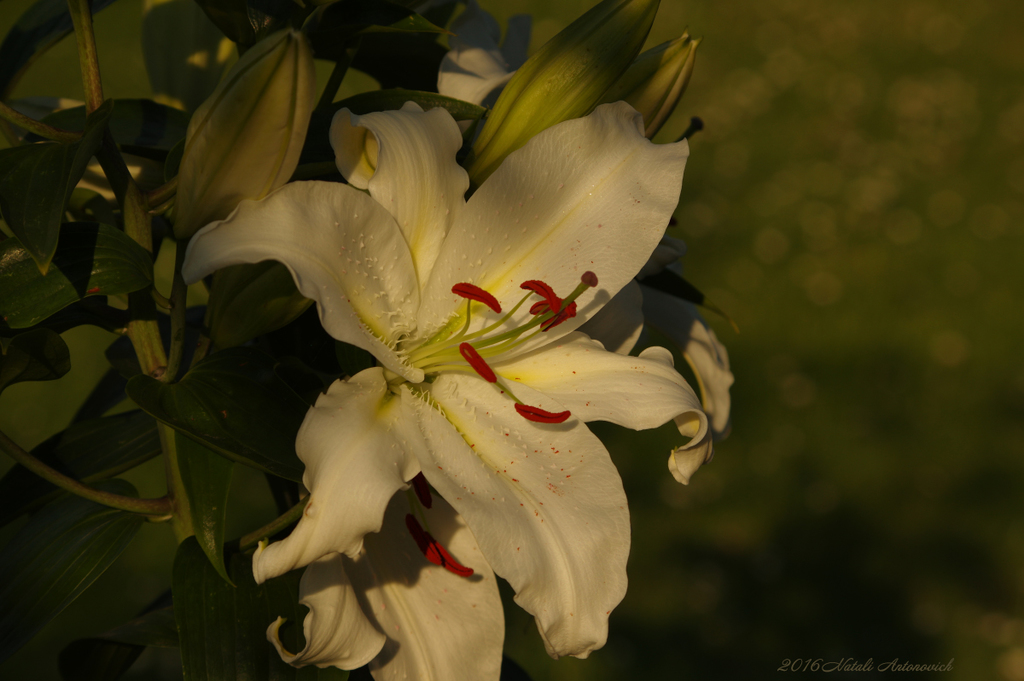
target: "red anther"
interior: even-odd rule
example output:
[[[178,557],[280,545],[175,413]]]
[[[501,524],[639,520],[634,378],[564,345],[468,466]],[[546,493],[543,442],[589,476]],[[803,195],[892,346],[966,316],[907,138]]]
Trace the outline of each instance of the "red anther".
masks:
[[[459,347],[460,352],[472,368],[483,378],[490,383],[497,383],[497,378],[494,372],[471,344],[463,342]]]
[[[438,565],[459,576],[467,577],[474,574],[473,569],[464,566],[459,563],[448,553],[446,549],[427,532],[422,527],[413,515],[407,514],[405,519],[407,527],[424,556],[433,564]]]
[[[473,284],[467,283],[457,283],[451,289],[453,293],[465,298],[483,303],[497,313],[501,313],[501,307],[498,301],[492,294]]]
[[[571,414],[570,411],[566,411],[555,413],[544,410],[538,407],[516,403],[515,408],[518,413],[525,418],[530,421],[541,423],[561,423],[568,419]]]
[[[576,316],[577,310],[577,306],[574,300],[556,315],[550,319],[542,323],[540,328],[543,333],[571,318]]]
[[[586,271],[581,277],[581,281],[585,284],[590,287],[596,287],[598,284],[598,279],[595,273],[591,271]]]
[[[542,281],[536,280],[529,280],[521,283],[521,289],[528,290],[533,292],[545,298],[548,304],[552,310],[558,310],[561,306],[561,299],[555,293],[551,286]]]
[[[419,473],[411,480],[414,491],[421,504],[429,510],[432,506],[432,498],[428,484],[422,472]]]

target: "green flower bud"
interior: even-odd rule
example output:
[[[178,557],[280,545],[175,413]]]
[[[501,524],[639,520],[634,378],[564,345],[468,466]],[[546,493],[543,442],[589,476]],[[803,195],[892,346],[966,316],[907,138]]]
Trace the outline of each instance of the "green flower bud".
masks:
[[[231,69],[213,93],[192,116],[180,165],[174,224],[175,236],[186,239],[209,222],[227,217],[243,199],[260,199],[288,181],[296,168],[314,104],[316,85],[312,51],[305,36],[298,32],[285,30],[267,37],[250,48]]]
[[[550,40],[518,70],[503,90],[475,144],[468,173],[474,184],[479,185],[495,170],[509,153],[521,147],[536,134],[562,121],[585,116],[603,100],[603,95],[629,67],[649,34],[660,0],[603,0]]]
[[[685,33],[680,38],[664,43],[641,54],[623,75],[609,90],[603,98],[603,102],[626,101],[643,115],[646,138],[652,138],[671,114],[685,91],[693,71],[695,53],[701,39],[693,40]]]
[[[255,337],[282,327],[295,319],[313,303],[299,293],[287,268],[277,261],[265,261],[260,263],[235,265],[217,271],[214,275],[209,299],[207,320],[210,338],[217,349],[240,345]]]

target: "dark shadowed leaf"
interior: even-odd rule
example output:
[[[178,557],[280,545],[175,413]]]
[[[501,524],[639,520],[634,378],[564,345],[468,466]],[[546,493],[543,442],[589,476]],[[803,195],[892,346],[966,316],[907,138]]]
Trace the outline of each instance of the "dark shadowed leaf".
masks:
[[[71,369],[70,354],[67,346],[58,334],[48,329],[37,329],[15,337],[10,343],[5,354],[0,359],[0,391],[11,384],[26,381],[45,381],[60,378]]]
[[[167,152],[185,137],[190,117],[188,113],[147,99],[119,99],[114,101],[113,110],[108,123],[112,135],[118,144],[128,147],[127,151],[131,152],[131,148],[136,147],[161,150]],[[44,122],[59,128],[78,131],[83,130],[86,121],[85,106],[80,106],[55,112],[45,117]]]
[[[668,269],[665,269],[639,280],[642,285],[647,286],[703,307],[719,315],[728,321],[734,329],[738,331],[737,325],[728,314],[711,301],[696,287],[680,275]]]
[[[116,628],[94,637],[74,641],[64,648],[59,655],[58,664],[62,679],[66,681],[111,681],[118,678],[132,665],[147,646],[162,647],[178,647],[178,638],[173,608],[168,606],[150,611]]]
[[[31,638],[48,622],[84,591],[125,549],[143,522],[142,516],[109,508],[70,494],[50,504],[31,517],[28,522],[0,552],[0,661],[5,660]],[[135,490],[126,481],[112,480],[96,486],[109,492],[134,496]]]
[[[0,243],[0,314],[6,324],[13,328],[23,328],[39,323],[52,314],[87,296],[127,293],[144,288],[152,282],[152,263],[148,252],[123,233],[112,227],[93,223],[69,223],[61,226],[59,245],[46,275],[41,274],[31,256],[18,239],[12,238]]]
[[[295,436],[307,410],[306,406],[274,372],[275,360],[262,352],[245,347],[223,350],[202,360],[176,384],[165,384],[142,374],[129,380],[127,394],[144,410],[176,430],[229,458],[291,480],[300,480],[304,468],[294,451]]]
[[[186,437],[176,437],[176,444],[182,480],[188,497],[195,537],[216,570],[225,580],[230,581],[225,568],[223,547],[227,500],[234,463],[204,446]]]
[[[301,571],[294,571],[258,586],[253,582],[251,558],[248,554],[235,554],[230,561],[230,572],[235,588],[224,582],[210,563],[194,538],[189,538],[179,546],[173,569],[173,595],[186,681],[223,681],[227,679],[245,679],[252,681],[345,681],[349,673],[335,668],[318,669],[314,667],[294,668],[282,662],[266,637],[267,627],[280,615],[290,622],[281,631],[282,641],[289,650],[302,650],[301,625],[306,609],[298,604],[298,585]]]
[[[37,0],[18,20],[8,33],[0,47],[0,98],[5,100],[26,67],[37,57],[73,31],[73,25],[66,0]],[[115,0],[93,0],[91,8],[94,15],[111,4]],[[5,7],[5,11],[10,11],[10,7]]]
[[[138,410],[77,423],[34,448],[31,455],[70,477],[88,483],[113,477],[158,455],[161,449],[155,421],[151,416]],[[0,527],[23,514],[34,510],[62,493],[58,488],[17,464],[0,479]]]
[[[363,35],[351,66],[375,78],[383,89],[398,87],[425,91],[436,90],[438,69],[447,50],[437,42],[435,35],[418,33],[398,34],[371,33]]]
[[[199,4],[210,19],[226,36],[243,47],[249,47],[264,37],[289,25],[301,25],[302,20],[314,9],[312,3],[297,4],[291,0],[197,0]]]
[[[358,34],[377,33],[446,33],[445,29],[437,26],[410,9],[384,0],[340,0],[327,6],[310,21],[305,28],[317,58],[337,61],[345,57],[345,51],[350,40]]]
[[[85,120],[83,137],[73,145],[50,142],[22,145],[0,151],[0,211],[11,230],[35,260],[41,272],[46,272],[56,248],[65,206],[101,141],[103,132],[112,111],[113,102],[108,100]]]

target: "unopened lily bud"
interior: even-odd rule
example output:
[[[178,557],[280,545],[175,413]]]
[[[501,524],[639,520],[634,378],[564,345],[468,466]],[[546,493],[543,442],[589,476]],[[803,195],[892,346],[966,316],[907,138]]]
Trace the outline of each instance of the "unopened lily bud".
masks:
[[[259,263],[234,265],[217,271],[214,275],[209,299],[208,322],[210,338],[217,348],[238,346],[255,337],[283,327],[303,313],[312,302],[299,293],[287,268],[282,263],[267,260]]]
[[[652,138],[671,114],[685,91],[693,71],[695,53],[700,40],[693,40],[685,33],[680,38],[664,43],[641,54],[619,80],[615,82],[603,98],[603,102],[625,101],[643,115],[646,138]]]
[[[288,182],[297,165],[314,104],[316,86],[312,50],[301,32],[286,30],[267,37],[249,49],[231,69],[214,92],[197,110],[190,121],[179,172],[174,231],[177,238],[187,238],[209,222],[227,217],[243,199],[260,199]]]
[[[520,67],[501,93],[473,149],[473,158],[468,171],[473,183],[479,185],[497,168],[508,154],[521,147],[536,134],[560,122],[584,116],[604,101],[603,95],[629,67],[639,52],[649,32],[659,5],[659,0],[603,0],[554,37]]]

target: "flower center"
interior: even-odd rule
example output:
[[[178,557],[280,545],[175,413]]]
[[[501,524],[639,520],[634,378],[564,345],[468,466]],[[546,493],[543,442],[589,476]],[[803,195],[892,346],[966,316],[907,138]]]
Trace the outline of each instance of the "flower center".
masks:
[[[540,280],[527,280],[519,287],[528,292],[511,310],[497,321],[475,332],[469,333],[474,303],[481,303],[499,315],[502,311],[500,303],[492,294],[473,284],[457,283],[452,288],[452,292],[466,299],[465,320],[459,332],[453,335],[451,327],[446,327],[433,338],[408,353],[407,358],[411,364],[423,370],[428,376],[448,372],[461,372],[474,373],[488,382],[496,385],[515,402],[515,411],[528,420],[541,423],[561,423],[570,417],[570,411],[552,412],[522,403],[492,369],[489,362],[500,361],[502,357],[536,336],[576,316],[577,308],[576,300],[584,291],[597,285],[598,281],[595,273],[588,271],[583,274],[580,284],[564,299],[558,296],[550,285]],[[530,307],[531,318],[519,326],[507,328],[512,316],[533,296],[540,297]]]

